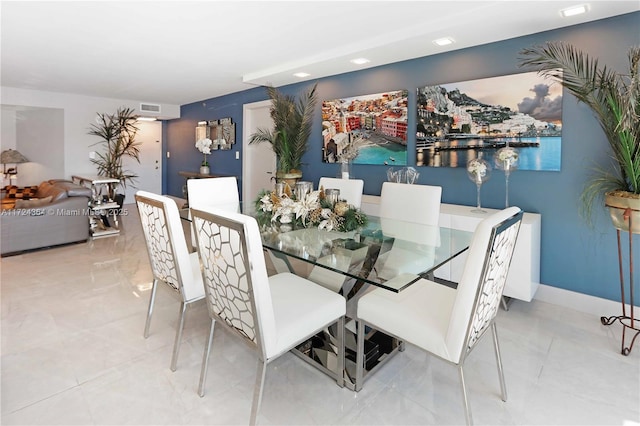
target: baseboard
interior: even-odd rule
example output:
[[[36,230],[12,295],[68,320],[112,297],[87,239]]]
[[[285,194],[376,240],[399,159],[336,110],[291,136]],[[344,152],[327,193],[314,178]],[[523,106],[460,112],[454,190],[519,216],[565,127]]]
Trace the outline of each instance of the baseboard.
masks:
[[[622,315],[622,310],[621,303],[602,298],[542,284],[540,284],[534,297],[534,300],[538,300],[572,309],[581,312],[598,316],[607,316]],[[640,307],[636,306],[636,317],[640,316]],[[630,308],[627,304],[627,312],[630,313]]]

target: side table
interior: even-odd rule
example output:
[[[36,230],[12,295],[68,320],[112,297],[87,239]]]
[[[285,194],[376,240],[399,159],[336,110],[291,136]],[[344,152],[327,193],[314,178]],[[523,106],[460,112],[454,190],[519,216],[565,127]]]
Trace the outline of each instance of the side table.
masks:
[[[93,238],[98,238],[118,235],[120,232],[117,214],[120,207],[118,203],[108,197],[108,195],[103,195],[103,190],[110,184],[119,184],[119,179],[94,176],[81,176],[73,175],[72,181],[80,185],[88,187],[92,190],[92,197],[89,201],[88,205],[89,209],[89,219],[90,231]]]

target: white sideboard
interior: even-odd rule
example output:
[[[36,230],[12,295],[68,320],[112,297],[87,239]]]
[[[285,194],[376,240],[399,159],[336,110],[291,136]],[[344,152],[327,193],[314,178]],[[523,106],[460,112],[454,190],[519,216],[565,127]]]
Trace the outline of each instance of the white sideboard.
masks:
[[[540,282],[540,250],[541,214],[524,212],[523,218],[504,293],[505,296],[529,302],[533,299]],[[474,231],[479,222],[489,214],[499,210],[483,208],[487,213],[473,213],[474,206],[455,205],[442,203],[440,211],[439,225],[469,231]],[[459,281],[466,256],[462,255],[438,270],[436,276],[454,281]],[[379,215],[379,196],[363,195],[362,204],[362,209],[366,214]]]

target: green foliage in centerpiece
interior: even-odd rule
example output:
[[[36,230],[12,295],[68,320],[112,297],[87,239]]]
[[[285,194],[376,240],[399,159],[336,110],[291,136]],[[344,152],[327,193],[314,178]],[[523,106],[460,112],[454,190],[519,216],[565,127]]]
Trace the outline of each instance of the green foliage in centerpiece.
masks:
[[[312,191],[299,200],[295,198],[289,186],[285,184],[285,189],[281,197],[272,191],[264,190],[259,194],[255,203],[256,219],[261,226],[272,224],[288,224],[295,228],[306,227],[315,227],[329,231],[333,230],[343,232],[352,231],[367,225],[368,221],[366,214],[343,201],[339,201],[332,205],[327,199],[323,188],[316,191]]]

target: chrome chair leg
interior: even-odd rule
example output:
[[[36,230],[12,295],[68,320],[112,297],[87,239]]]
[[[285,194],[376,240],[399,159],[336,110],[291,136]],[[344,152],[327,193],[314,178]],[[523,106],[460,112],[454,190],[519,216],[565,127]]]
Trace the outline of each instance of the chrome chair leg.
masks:
[[[502,362],[501,357],[498,337],[497,330],[496,322],[492,322],[492,330],[494,345],[496,359],[500,381],[501,390],[502,396],[502,401],[507,401],[507,393]]]
[[[337,353],[337,383],[339,387],[344,387],[345,383],[344,375],[345,355],[345,317],[343,316],[338,320],[337,327],[337,346],[338,344]]]
[[[364,375],[364,343],[365,331],[364,333],[365,325],[363,321],[357,321],[356,326],[357,330],[356,353],[356,370],[355,391],[357,392],[361,390],[363,385]]]
[[[185,316],[187,305],[186,303],[182,302],[181,305],[179,323],[177,328],[176,333],[173,352],[171,363],[171,371],[175,371],[177,367],[177,360],[179,352]]]
[[[461,383],[462,388],[463,400],[465,408],[465,416],[467,425],[472,425],[473,423],[470,404],[467,394],[465,382],[464,378],[464,374],[462,365],[459,365],[458,367]]]
[[[202,362],[198,393],[200,397],[203,397],[205,392],[204,392],[208,367],[209,358],[214,334],[215,320],[211,319],[210,329],[205,348]]]
[[[157,286],[158,288],[158,282],[155,278],[153,281],[151,293],[149,303],[147,315],[144,332],[144,338],[148,338],[149,334],[150,325],[155,301]]]
[[[261,405],[266,373],[267,361],[258,360],[258,365],[252,405],[250,421],[250,425],[255,425],[257,420],[257,415],[259,411]]]

